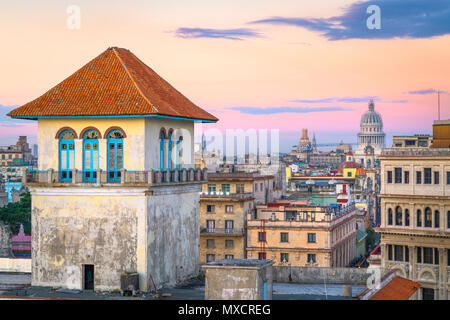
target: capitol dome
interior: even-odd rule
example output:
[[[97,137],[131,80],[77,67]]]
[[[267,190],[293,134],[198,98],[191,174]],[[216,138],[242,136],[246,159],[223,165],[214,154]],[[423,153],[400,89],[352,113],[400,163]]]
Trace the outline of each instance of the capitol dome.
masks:
[[[376,112],[374,110],[374,102],[370,100],[369,105],[369,110],[365,113],[362,115],[360,123],[361,127],[365,125],[378,126],[382,127],[383,125],[381,116]]]

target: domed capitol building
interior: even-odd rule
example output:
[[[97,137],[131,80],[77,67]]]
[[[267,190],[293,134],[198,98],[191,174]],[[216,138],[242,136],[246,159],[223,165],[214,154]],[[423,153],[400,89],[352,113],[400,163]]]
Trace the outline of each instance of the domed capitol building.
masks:
[[[358,134],[358,145],[354,155],[356,161],[366,168],[371,168],[377,165],[376,158],[385,147],[385,134],[383,131],[383,124],[381,116],[374,109],[374,104],[373,100],[370,100],[369,105],[369,110],[362,115],[360,123],[360,131]]]

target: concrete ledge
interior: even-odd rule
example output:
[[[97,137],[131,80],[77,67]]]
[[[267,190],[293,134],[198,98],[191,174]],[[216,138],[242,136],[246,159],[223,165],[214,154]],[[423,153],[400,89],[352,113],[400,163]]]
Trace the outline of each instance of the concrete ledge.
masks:
[[[31,259],[11,258],[0,258],[0,272],[18,272],[31,273]]]

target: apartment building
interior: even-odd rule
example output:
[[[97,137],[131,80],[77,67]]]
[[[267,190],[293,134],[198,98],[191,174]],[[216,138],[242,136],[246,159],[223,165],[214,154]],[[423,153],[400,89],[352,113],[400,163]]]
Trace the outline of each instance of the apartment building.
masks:
[[[413,299],[434,300],[445,300],[450,299],[450,155],[450,149],[444,149],[393,148],[385,149],[380,157],[381,165],[381,226],[375,230],[381,234],[382,269],[397,269],[398,275],[420,282],[422,286],[415,295]]]
[[[281,201],[257,206],[255,212],[249,215],[247,223],[247,258],[252,259],[272,259],[276,265],[334,267],[345,267],[355,258],[356,230],[356,216],[357,210],[353,204],[341,206],[309,206],[302,202],[292,201],[287,202]]]
[[[235,172],[237,173],[208,173],[208,183],[203,185],[202,193],[200,197],[200,264],[224,258],[233,259],[246,258],[246,227],[248,214],[253,211],[256,204],[266,203],[268,199],[273,199],[272,190],[274,186],[274,177],[262,175],[254,173]]]

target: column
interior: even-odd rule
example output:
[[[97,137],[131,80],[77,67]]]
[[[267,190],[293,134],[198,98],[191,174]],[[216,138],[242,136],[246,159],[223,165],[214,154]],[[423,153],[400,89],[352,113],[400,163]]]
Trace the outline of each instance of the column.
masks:
[[[416,249],[417,251],[416,246],[413,245],[409,246],[408,245],[409,255],[409,279],[415,281],[417,277],[417,260],[416,256],[417,254]]]
[[[387,248],[386,243],[381,243],[380,247],[381,249],[381,266],[382,272],[383,274],[385,267],[386,269],[386,262],[388,257],[387,256]],[[380,240],[383,241],[383,239]]]
[[[440,248],[438,249],[439,253],[439,271],[438,282],[439,300],[446,300],[448,299],[447,294],[447,286],[446,282],[447,274],[447,250],[444,248]]]

